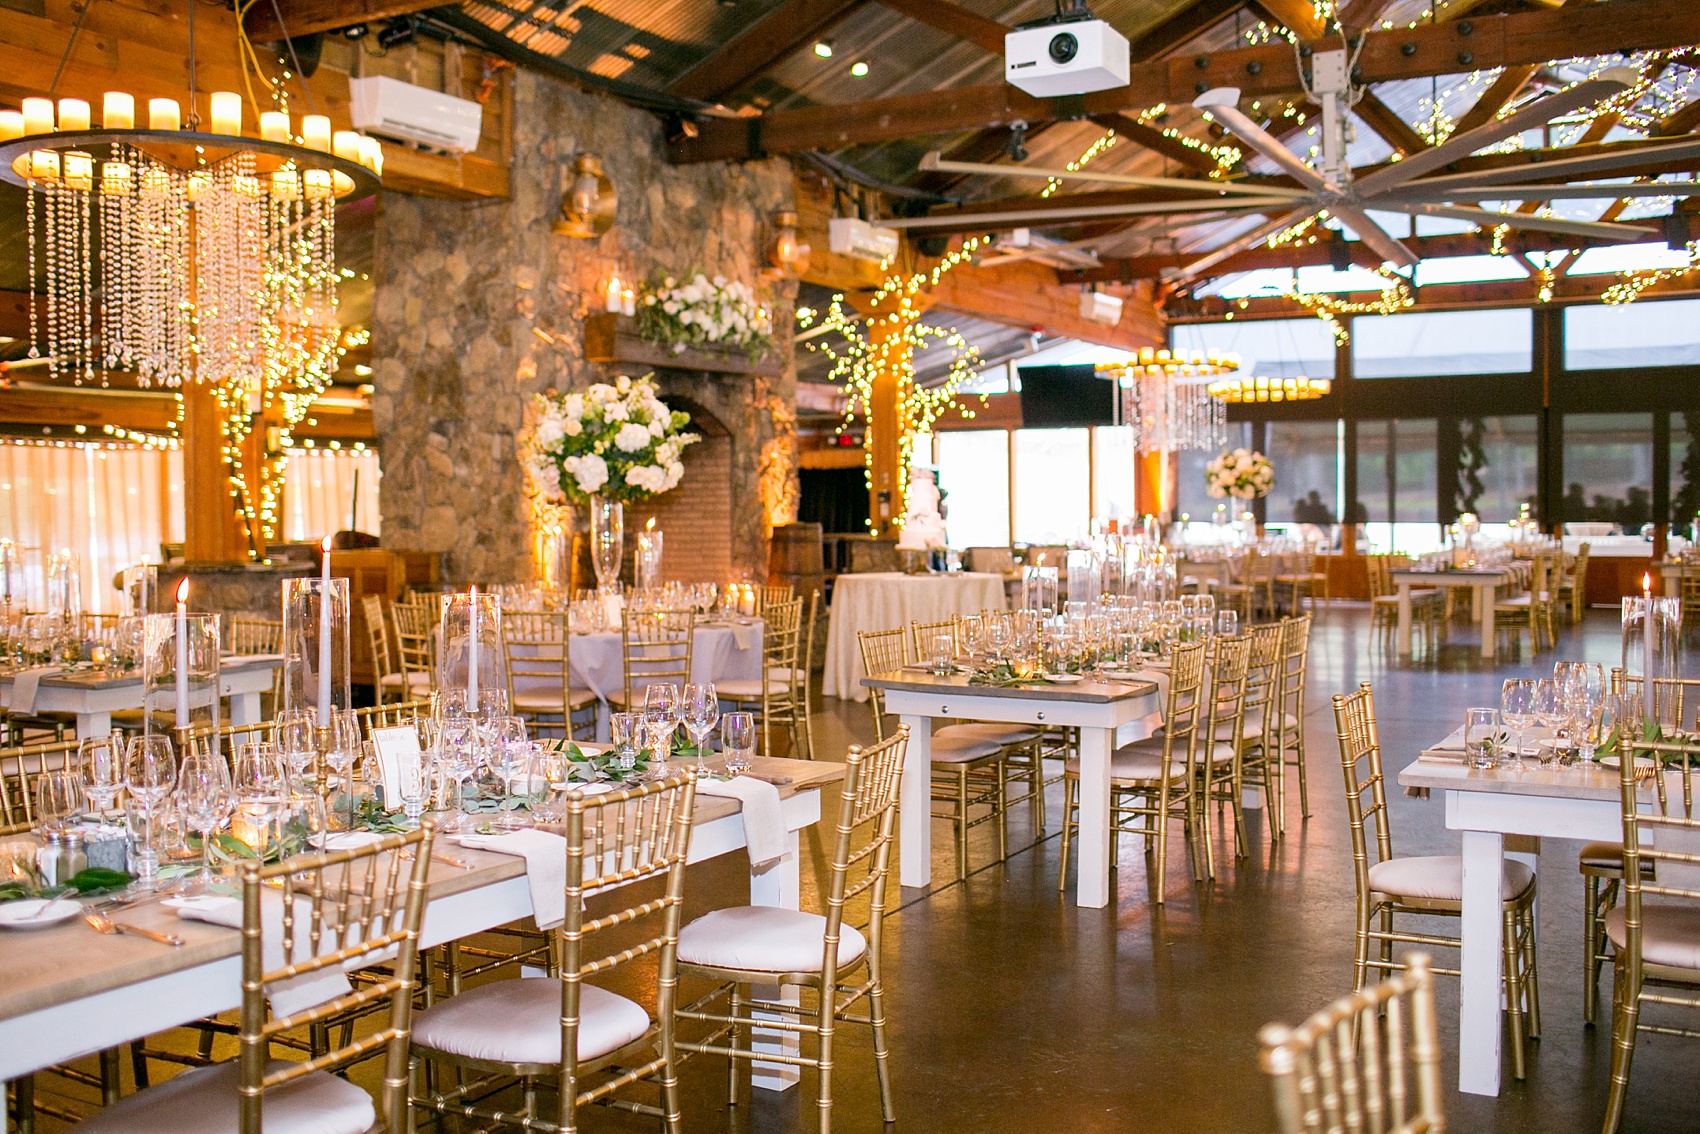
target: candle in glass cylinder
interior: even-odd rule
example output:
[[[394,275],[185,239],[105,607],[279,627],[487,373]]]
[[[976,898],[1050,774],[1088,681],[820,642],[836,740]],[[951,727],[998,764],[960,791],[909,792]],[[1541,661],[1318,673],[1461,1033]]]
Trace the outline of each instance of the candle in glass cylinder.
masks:
[[[476,585],[472,585],[470,589],[469,618],[469,642],[467,696],[467,710],[469,714],[476,715],[478,708],[479,691],[478,668],[478,656],[479,618],[478,595]]]
[[[189,658],[186,602],[189,588],[189,582],[186,575],[178,587],[176,597],[175,680],[175,725],[179,728],[187,728],[190,722],[188,678]]]
[[[1650,571],[1643,576],[1643,620],[1644,626],[1643,649],[1643,707],[1645,717],[1649,720],[1654,718],[1656,710],[1653,665],[1655,642],[1654,610],[1652,604]]]
[[[321,728],[329,727],[331,719],[332,595],[331,564],[331,535],[326,535],[321,542],[322,557],[318,673],[318,720]]]

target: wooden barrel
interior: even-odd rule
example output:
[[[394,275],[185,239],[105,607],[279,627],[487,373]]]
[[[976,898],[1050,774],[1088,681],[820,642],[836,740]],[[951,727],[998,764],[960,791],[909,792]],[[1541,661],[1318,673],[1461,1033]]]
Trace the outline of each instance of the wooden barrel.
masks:
[[[792,523],[777,526],[772,530],[768,574],[771,585],[790,583],[799,596],[806,597],[824,584],[824,573],[822,526],[818,523]]]

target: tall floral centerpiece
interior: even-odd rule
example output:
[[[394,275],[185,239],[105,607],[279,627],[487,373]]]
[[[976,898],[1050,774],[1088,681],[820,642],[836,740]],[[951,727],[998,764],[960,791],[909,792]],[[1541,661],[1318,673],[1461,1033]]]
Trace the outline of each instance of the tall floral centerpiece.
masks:
[[[647,287],[636,315],[640,336],[678,352],[697,346],[743,351],[753,360],[767,351],[771,341],[772,323],[770,314],[748,284],[717,275],[710,278],[698,272],[684,283],[667,276]]]
[[[1206,465],[1206,485],[1208,495],[1213,498],[1232,497],[1249,500],[1266,496],[1274,482],[1273,468],[1267,457],[1260,453],[1240,448],[1216,457]]]
[[[700,438],[685,431],[689,415],[669,409],[658,397],[655,385],[647,378],[619,377],[612,384],[602,383],[562,395],[541,394],[535,397],[529,426],[520,436],[520,452],[536,499],[546,505],[572,504],[586,509],[590,515],[593,558],[599,584],[608,585],[618,579],[623,545],[623,505],[642,501],[675,487],[683,476],[682,449]]]

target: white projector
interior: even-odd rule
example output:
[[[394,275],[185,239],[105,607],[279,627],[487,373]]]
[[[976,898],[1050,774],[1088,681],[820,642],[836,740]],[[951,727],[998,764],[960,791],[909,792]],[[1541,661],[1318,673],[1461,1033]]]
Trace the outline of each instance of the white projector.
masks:
[[[882,261],[895,257],[899,249],[900,236],[897,230],[879,226],[857,218],[834,218],[829,221],[829,248],[832,253],[847,255],[865,260]]]
[[[1005,73],[1007,82],[1037,97],[1069,96],[1120,87],[1129,84],[1130,60],[1128,40],[1103,20],[1089,19],[1024,28],[1009,32],[1005,38]]]
[[[1116,326],[1121,318],[1124,302],[1121,297],[1093,290],[1080,292],[1079,301],[1079,315],[1089,321],[1107,326]]]
[[[470,152],[477,148],[481,131],[482,107],[479,103],[384,76],[350,79],[351,97],[351,115],[355,129],[451,152]]]

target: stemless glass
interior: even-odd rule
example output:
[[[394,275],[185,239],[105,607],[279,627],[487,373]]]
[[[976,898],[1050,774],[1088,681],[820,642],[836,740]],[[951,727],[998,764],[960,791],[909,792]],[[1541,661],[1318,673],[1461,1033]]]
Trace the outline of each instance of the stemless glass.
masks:
[[[42,831],[63,831],[83,809],[83,795],[78,775],[72,770],[63,768],[41,772],[36,778],[35,789],[36,820]]]
[[[1215,631],[1218,637],[1232,637],[1237,636],[1239,631],[1238,620],[1238,612],[1234,610],[1221,610],[1216,613]]]
[[[1472,767],[1484,769],[1494,767],[1497,761],[1494,751],[1494,737],[1498,730],[1498,715],[1495,709],[1483,707],[1467,708],[1464,739],[1467,760]]]
[[[685,686],[681,708],[684,725],[696,750],[696,773],[699,778],[706,775],[705,748],[707,738],[713,731],[720,718],[716,689],[712,683],[692,683]]]
[[[178,771],[177,799],[186,824],[201,837],[201,869],[196,879],[203,888],[214,878],[211,863],[211,849],[214,832],[231,816],[235,803],[229,769],[222,755],[215,752],[191,751],[182,761]]]
[[[1510,765],[1515,768],[1524,768],[1523,751],[1524,732],[1536,719],[1534,682],[1529,679],[1509,679],[1503,682],[1500,700],[1500,719],[1514,731],[1515,739]]]
[[[170,738],[159,734],[148,734],[133,738],[125,748],[124,779],[126,790],[144,813],[144,830],[134,866],[141,888],[152,888],[156,880],[159,861],[153,831],[154,816],[160,804],[172,794],[177,781],[177,762]]]
[[[733,775],[741,774],[749,769],[753,764],[755,746],[755,728],[754,715],[749,712],[740,711],[725,714],[721,722],[722,758],[727,771]]]
[[[108,737],[92,737],[82,740],[79,745],[77,767],[82,788],[90,804],[98,814],[109,811],[123,786],[124,743],[121,735],[115,733]]]
[[[954,668],[955,642],[954,634],[949,630],[939,630],[931,635],[929,643],[929,660],[932,673],[941,676],[950,674]]]

